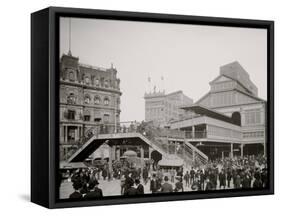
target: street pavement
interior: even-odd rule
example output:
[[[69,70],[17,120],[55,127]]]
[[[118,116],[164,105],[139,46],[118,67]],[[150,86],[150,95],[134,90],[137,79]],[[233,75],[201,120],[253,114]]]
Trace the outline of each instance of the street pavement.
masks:
[[[119,196],[121,195],[121,191],[120,180],[116,179],[114,179],[110,181],[106,180],[98,180],[99,182],[99,186],[98,186],[103,192],[103,196]],[[60,198],[63,199],[69,198],[69,195],[74,191],[72,186],[72,182],[65,180],[67,181],[62,182],[60,189]],[[141,180],[141,182],[144,186],[144,190],[145,194],[147,194],[151,193],[150,188],[150,181],[145,185]],[[184,191],[191,191],[193,190],[189,187],[191,186],[185,186],[185,182],[183,182],[184,186]],[[174,183],[168,182],[171,183],[173,186],[174,189],[176,180]],[[231,188],[233,188],[233,185],[231,181],[230,189]],[[219,186],[219,181],[218,184]]]

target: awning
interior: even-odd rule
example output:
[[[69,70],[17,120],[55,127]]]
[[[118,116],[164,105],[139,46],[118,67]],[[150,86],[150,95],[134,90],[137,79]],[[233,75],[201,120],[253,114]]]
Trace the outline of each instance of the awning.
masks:
[[[204,116],[206,116],[223,121],[233,124],[234,124],[238,125],[233,121],[233,119],[228,116],[225,115],[219,112],[215,111],[211,109],[209,109],[201,105],[194,104],[194,105],[189,106],[185,107],[181,107],[181,109],[183,109],[187,111],[189,110],[192,111],[197,114]],[[238,126],[240,126],[239,124]]]
[[[131,150],[128,150],[121,156],[126,157],[137,157],[137,153],[136,152]]]
[[[159,166],[163,166],[174,167],[178,167],[183,166],[184,163],[182,159],[169,159],[163,158],[165,159],[160,160],[158,163]]]
[[[73,162],[69,163],[64,161],[62,162],[60,162],[60,169],[76,169],[83,168],[87,168],[87,166],[82,162]]]

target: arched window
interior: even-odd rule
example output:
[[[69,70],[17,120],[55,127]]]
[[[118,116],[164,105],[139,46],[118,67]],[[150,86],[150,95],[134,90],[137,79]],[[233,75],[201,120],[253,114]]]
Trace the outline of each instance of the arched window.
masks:
[[[89,85],[90,83],[90,79],[87,75],[85,78],[85,84]]]
[[[108,97],[105,97],[104,101],[104,105],[109,105],[109,101],[110,102]]]
[[[67,103],[70,104],[75,104],[76,103],[76,99],[74,95],[74,93],[70,93],[67,98]]]
[[[99,86],[100,85],[100,81],[97,77],[95,80],[95,86]]]
[[[104,85],[107,89],[109,86],[109,81],[107,80],[105,80]]]
[[[75,81],[75,78],[74,71],[71,70],[71,72],[70,70],[68,76],[69,74],[69,80],[71,81]]]
[[[95,96],[94,99],[94,103],[96,104],[100,104],[101,100],[99,96]]]
[[[84,99],[84,103],[87,104],[89,104],[91,99],[89,95],[85,95]]]

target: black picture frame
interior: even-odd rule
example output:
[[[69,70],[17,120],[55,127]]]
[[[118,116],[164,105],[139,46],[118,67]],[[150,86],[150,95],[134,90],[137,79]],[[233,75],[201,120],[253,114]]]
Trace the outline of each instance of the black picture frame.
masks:
[[[48,208],[58,208],[87,206],[121,204],[154,202],[214,198],[246,196],[274,194],[274,21],[240,19],[209,17],[163,14],[147,13],[116,11],[85,9],[54,7],[50,7],[36,12],[31,15],[31,201]],[[128,198],[124,197],[106,197],[100,200],[86,201],[60,201],[57,197],[58,193],[57,186],[59,160],[58,162],[59,118],[59,51],[59,16],[119,20],[169,23],[235,27],[254,28],[260,28],[267,29],[267,87],[268,85],[267,94],[268,99],[267,104],[267,140],[268,138],[267,154],[269,170],[269,187],[264,189],[234,190],[205,191],[199,192],[177,193],[172,195],[166,194],[146,195],[138,197]]]

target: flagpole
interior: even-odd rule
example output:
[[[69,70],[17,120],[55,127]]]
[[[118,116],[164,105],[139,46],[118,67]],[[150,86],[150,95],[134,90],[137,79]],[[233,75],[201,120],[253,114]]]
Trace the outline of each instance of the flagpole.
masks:
[[[71,55],[72,55],[71,52],[71,18],[69,18],[69,49],[68,54]]]

